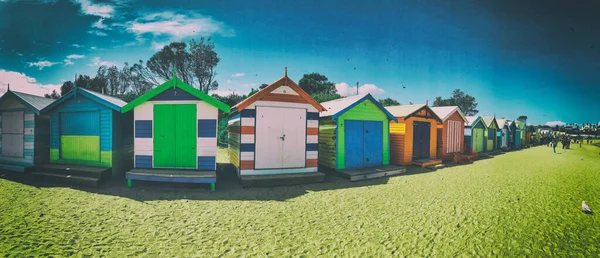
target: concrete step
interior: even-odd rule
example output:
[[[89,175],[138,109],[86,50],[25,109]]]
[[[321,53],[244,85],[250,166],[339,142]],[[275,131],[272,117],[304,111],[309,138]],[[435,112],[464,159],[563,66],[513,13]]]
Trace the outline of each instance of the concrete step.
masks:
[[[305,173],[282,174],[264,175],[259,175],[241,176],[242,187],[244,187],[276,186],[289,185],[305,184],[312,183],[323,182],[325,178],[325,174],[320,172],[309,172]]]
[[[19,172],[25,172],[31,169],[28,167],[18,165],[0,164],[0,171],[4,171]]]
[[[45,172],[33,172],[32,175],[42,180],[46,180],[58,183],[69,185],[73,185],[91,187],[96,187],[99,185],[100,179],[91,177],[79,176],[65,174],[61,174]]]

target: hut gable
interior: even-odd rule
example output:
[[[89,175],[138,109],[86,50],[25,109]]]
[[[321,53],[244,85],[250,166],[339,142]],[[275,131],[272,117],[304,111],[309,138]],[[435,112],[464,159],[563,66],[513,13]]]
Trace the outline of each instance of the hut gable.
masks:
[[[308,94],[303,90],[292,80],[287,75],[287,68],[284,75],[284,76],[270,85],[244,100],[233,107],[234,112],[240,112],[258,101],[263,101],[287,103],[295,103],[310,104],[316,111],[320,112],[326,109]]]
[[[499,127],[499,126],[495,117],[491,116],[486,116],[482,117],[482,119],[484,122],[487,128],[498,129]]]
[[[445,106],[441,107],[432,107],[432,109],[441,119],[443,123],[447,120],[461,120],[465,122],[467,121],[465,116],[458,106]]]
[[[411,105],[391,106],[385,108],[394,116],[406,120],[412,117],[416,117],[421,118],[428,119],[432,118],[436,120],[441,123],[442,121],[438,115],[428,106],[424,104],[418,104],[416,105]]]

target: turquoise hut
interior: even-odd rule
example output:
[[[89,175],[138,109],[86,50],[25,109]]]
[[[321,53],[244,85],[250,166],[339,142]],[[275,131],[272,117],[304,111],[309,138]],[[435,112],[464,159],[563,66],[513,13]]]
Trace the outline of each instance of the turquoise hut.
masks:
[[[485,151],[485,145],[487,140],[485,137],[485,131],[487,128],[483,120],[480,116],[466,116],[467,122],[465,122],[465,145],[467,153],[479,153]]]

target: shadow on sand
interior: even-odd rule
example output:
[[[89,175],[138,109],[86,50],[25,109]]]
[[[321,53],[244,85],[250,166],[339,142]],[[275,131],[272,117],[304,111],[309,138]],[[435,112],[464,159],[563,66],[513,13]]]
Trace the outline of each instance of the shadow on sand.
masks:
[[[309,184],[251,188],[243,188],[235,172],[226,164],[219,164],[218,168],[216,190],[212,193],[208,184],[163,183],[159,182],[134,181],[132,188],[127,187],[125,177],[115,178],[104,183],[97,188],[78,187],[39,181],[31,177],[27,174],[7,173],[0,172],[0,179],[5,179],[39,188],[60,187],[66,187],[91,193],[123,197],[142,202],[160,200],[217,200],[278,201],[283,201],[301,196],[311,192],[373,186],[387,184],[390,178],[386,177],[354,182],[326,172],[325,182]],[[409,176],[426,173],[434,172],[434,170],[412,166],[407,168],[407,172],[398,176]]]

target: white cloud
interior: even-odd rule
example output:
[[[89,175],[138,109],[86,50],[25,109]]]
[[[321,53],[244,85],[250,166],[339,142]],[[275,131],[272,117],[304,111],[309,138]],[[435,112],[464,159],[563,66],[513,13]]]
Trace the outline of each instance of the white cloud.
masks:
[[[76,44],[72,44],[72,46],[77,48],[84,47],[82,45]]]
[[[17,56],[21,57],[24,55],[22,53],[18,52],[17,53],[16,52]]]
[[[231,76],[233,77],[241,77],[245,76],[245,73],[236,73]]]
[[[107,34],[107,33],[101,31],[95,30],[91,30],[87,32],[90,34],[92,34],[103,37],[108,35]]]
[[[85,57],[85,55],[72,54],[70,55],[69,55],[65,58],[70,59],[80,59]]]
[[[75,0],[75,2],[79,3],[81,6],[81,11],[83,14],[97,16],[104,18],[111,18],[115,12],[115,8],[112,6],[107,4],[93,3],[89,0]]]
[[[559,125],[557,126],[562,126],[566,125],[566,123],[561,121],[550,121],[545,124],[548,126],[554,126]]]
[[[9,83],[11,90],[41,96],[45,94],[50,94],[53,90],[57,90],[59,93],[61,84],[48,84],[44,85],[37,82],[35,78],[29,77],[22,73],[4,70],[0,68],[0,85],[5,85]],[[0,91],[2,94],[7,91],[7,86],[1,86]]]
[[[112,62],[108,61],[104,61],[99,57],[94,57],[92,60],[92,64],[91,62],[90,66],[97,66],[95,67],[104,66],[108,66],[108,67],[112,66],[116,66],[116,64]]]
[[[40,71],[46,67],[50,67],[55,65],[59,63],[53,62],[52,62],[44,60],[45,61],[31,62],[28,63],[29,67],[38,67]]]
[[[231,80],[229,80],[225,81],[229,84],[231,83]]]
[[[151,46],[153,50],[158,51],[164,48],[165,45],[168,45],[168,43],[162,43],[156,42],[152,42]]]
[[[227,96],[232,94],[233,93],[237,94],[238,95],[245,95],[249,93],[249,91],[247,92],[241,92],[234,90],[228,89],[230,90],[215,90],[210,92],[211,96],[212,94],[216,94],[220,96]]]
[[[369,93],[373,95],[380,95],[384,93],[384,90],[380,88],[373,84],[365,84],[361,86],[358,89],[359,94],[365,94]],[[345,96],[356,95],[356,86],[350,87],[347,83],[343,82],[336,84],[335,85],[336,89],[340,95]]]
[[[126,27],[128,31],[134,34],[139,41],[144,41],[143,36],[148,35],[156,37],[168,38],[169,41],[178,40],[195,36],[209,36],[215,34],[219,34],[223,36],[233,36],[234,32],[230,29],[227,29],[223,22],[217,21],[209,17],[203,16],[194,12],[178,13],[169,11],[149,14],[138,18],[133,21],[127,23]]]
[[[97,47],[91,46],[93,47],[90,47],[91,50],[97,50]]]
[[[103,23],[104,19],[102,18],[100,18],[97,22],[93,23],[91,27],[99,29],[103,29],[110,30],[112,29]]]
[[[72,65],[75,63],[70,59],[65,59],[64,62],[65,65]]]
[[[258,85],[254,83],[248,83],[246,84],[241,84],[238,86],[243,87],[252,87]]]

